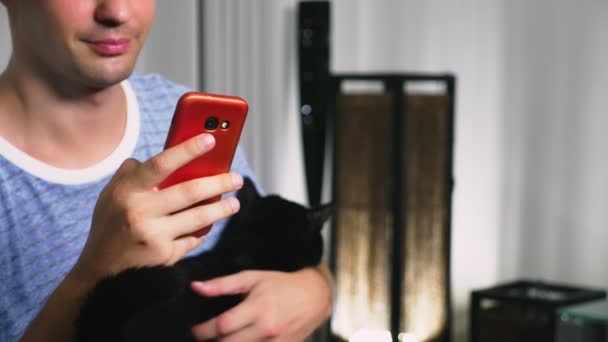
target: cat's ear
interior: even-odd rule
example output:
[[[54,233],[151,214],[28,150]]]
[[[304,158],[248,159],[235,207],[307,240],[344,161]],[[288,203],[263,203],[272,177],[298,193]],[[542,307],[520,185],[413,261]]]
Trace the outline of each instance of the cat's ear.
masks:
[[[308,221],[313,225],[311,226],[317,227],[321,229],[326,221],[333,215],[335,209],[333,203],[327,203],[329,204],[322,205],[315,208],[309,209],[307,215]]]
[[[261,197],[257,190],[255,185],[252,180],[248,177],[244,177],[243,184],[242,188],[237,192],[237,199],[239,200],[241,209],[242,209],[253,203]]]

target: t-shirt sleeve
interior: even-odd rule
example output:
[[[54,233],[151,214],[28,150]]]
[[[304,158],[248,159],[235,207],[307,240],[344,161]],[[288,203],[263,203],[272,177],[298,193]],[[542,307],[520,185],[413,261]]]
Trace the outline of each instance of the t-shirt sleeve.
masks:
[[[239,174],[244,178],[250,178],[254,183],[257,189],[260,194],[265,194],[265,193],[259,183],[256,179],[247,161],[244,151],[240,145],[237,148],[232,164],[231,171]],[[189,253],[188,255],[194,255],[204,251],[212,249],[216,243],[226,223],[227,219],[225,219],[214,224],[212,228],[205,238],[204,242],[198,247]],[[224,195],[225,196],[234,196],[235,192]]]

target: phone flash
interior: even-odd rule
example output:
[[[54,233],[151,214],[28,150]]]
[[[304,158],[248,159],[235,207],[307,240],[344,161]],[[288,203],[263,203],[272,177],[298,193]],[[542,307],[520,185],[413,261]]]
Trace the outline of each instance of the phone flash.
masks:
[[[229,121],[222,121],[220,127],[222,128],[220,129],[225,129],[229,128],[230,124]]]

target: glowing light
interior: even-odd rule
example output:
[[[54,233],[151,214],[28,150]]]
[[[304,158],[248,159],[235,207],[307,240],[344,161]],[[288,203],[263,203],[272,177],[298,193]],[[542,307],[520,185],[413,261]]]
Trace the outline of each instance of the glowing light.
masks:
[[[389,331],[377,329],[361,329],[356,332],[349,338],[349,342],[392,342],[391,335]]]
[[[399,341],[402,342],[417,342],[419,341],[416,335],[412,333],[399,333],[398,338]]]

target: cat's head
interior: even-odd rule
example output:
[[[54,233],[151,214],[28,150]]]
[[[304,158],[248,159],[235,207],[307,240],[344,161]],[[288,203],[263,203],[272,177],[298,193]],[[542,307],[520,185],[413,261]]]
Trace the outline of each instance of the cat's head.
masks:
[[[333,206],[326,205],[310,209],[275,195],[267,196],[261,196],[250,179],[246,178],[243,187],[237,194],[241,207],[238,213],[229,220],[215,249],[228,250],[234,261],[245,268],[258,266],[277,268],[284,271],[293,271],[306,266],[316,265],[320,262],[323,251],[323,242],[321,231],[323,225],[331,215],[333,211]]]

